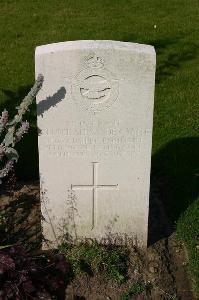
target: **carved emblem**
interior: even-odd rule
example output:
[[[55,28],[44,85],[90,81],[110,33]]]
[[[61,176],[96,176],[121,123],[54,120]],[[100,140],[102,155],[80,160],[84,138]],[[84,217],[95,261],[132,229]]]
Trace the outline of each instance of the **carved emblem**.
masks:
[[[113,74],[104,68],[104,60],[100,57],[94,54],[92,54],[85,58],[85,68],[73,79],[72,84],[72,95],[75,101],[79,104],[81,108],[96,113],[101,111],[111,106],[118,96],[118,81]]]

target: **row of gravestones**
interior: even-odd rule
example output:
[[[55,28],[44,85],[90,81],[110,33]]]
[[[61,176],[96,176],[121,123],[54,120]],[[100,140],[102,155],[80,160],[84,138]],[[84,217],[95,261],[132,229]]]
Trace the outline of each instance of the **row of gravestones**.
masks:
[[[56,247],[62,238],[73,240],[95,239],[101,242],[120,243],[125,244],[129,239],[141,246],[146,246],[147,241],[150,172],[154,94],[155,70],[155,52],[153,46],[115,41],[74,41],[40,46],[36,48],[36,76],[40,73],[44,75],[44,84],[37,98],[39,138],[39,159],[43,222],[43,233],[49,247]]]

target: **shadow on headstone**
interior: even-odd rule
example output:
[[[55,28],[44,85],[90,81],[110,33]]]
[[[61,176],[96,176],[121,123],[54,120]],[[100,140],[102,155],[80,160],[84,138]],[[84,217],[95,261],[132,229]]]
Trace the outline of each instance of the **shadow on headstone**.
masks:
[[[152,244],[164,237],[168,237],[175,228],[175,224],[180,216],[188,207],[192,203],[196,200],[199,195],[199,138],[195,137],[190,137],[188,138],[180,138],[170,142],[156,153],[152,158],[151,186],[150,195],[149,226],[148,243]]]
[[[51,108],[52,107],[56,106],[57,104],[63,100],[66,94],[66,89],[63,87],[62,87],[52,96],[47,97],[46,99],[39,102],[37,106],[37,114],[43,116],[44,112]]]

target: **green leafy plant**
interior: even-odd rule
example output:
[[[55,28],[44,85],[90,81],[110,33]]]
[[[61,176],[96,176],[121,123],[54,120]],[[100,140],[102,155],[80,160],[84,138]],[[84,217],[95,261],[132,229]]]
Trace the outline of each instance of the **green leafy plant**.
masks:
[[[0,145],[0,185],[2,182],[2,178],[6,177],[12,169],[14,165],[18,160],[19,156],[15,148],[14,148],[17,143],[22,139],[23,135],[27,133],[29,129],[29,125],[28,121],[23,121],[23,117],[25,113],[29,110],[29,106],[31,105],[37,94],[41,88],[44,80],[43,75],[40,74],[32,88],[26,97],[22,100],[21,104],[17,108],[17,113],[13,119],[9,120],[9,115],[6,109],[2,112],[0,119],[0,137],[4,136]]]
[[[106,277],[120,283],[124,282],[126,278],[126,272],[127,268],[126,266],[126,262],[128,255],[126,250],[121,247],[109,247],[98,244],[95,240],[90,243],[82,243],[75,245],[63,244],[59,246],[59,251],[66,256],[72,267],[74,275],[77,275],[83,273],[87,273],[91,275],[96,272],[100,272],[104,273]]]
[[[131,298],[132,296],[136,296],[143,293],[146,289],[146,284],[143,282],[138,282],[134,284],[123,294],[123,300],[127,300]]]

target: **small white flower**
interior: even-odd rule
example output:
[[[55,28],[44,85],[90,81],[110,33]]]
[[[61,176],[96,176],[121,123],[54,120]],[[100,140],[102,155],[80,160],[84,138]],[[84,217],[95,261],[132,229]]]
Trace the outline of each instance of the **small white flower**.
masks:
[[[156,27],[158,26],[154,25],[154,29],[156,29]]]

